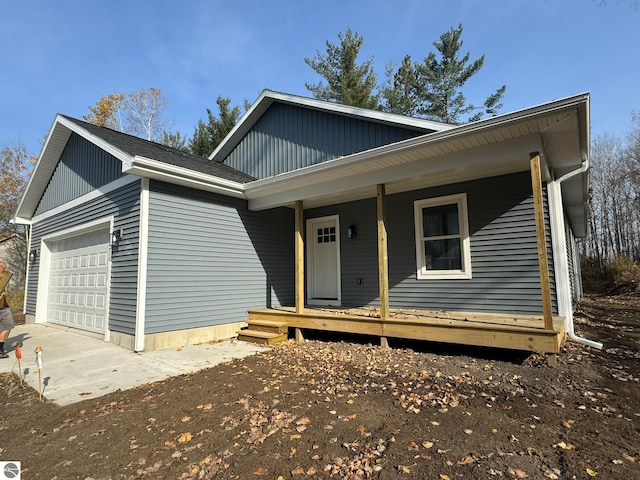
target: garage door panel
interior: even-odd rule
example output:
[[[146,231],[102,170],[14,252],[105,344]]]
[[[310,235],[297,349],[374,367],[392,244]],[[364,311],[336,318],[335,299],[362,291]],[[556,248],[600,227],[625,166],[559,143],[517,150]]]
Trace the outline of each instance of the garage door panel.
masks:
[[[52,250],[49,290],[48,321],[95,332],[103,333],[106,325],[107,312],[108,274],[109,257],[108,230],[66,239],[53,245]]]

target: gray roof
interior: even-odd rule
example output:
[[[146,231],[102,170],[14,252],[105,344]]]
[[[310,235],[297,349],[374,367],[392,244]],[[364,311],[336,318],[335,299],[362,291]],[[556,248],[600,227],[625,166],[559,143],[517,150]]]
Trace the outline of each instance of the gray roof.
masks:
[[[108,143],[132,156],[139,156],[221,178],[240,183],[246,183],[256,179],[225,164],[218,163],[196,155],[174,148],[110,129],[105,127],[97,126],[93,124],[64,115],[60,116],[76,124],[82,128],[99,137]]]

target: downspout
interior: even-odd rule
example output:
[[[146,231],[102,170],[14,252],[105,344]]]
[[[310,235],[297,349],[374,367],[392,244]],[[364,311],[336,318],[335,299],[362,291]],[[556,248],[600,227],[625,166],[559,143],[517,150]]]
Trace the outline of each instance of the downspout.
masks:
[[[570,306],[567,318],[567,334],[570,339],[578,343],[592,347],[600,350],[604,347],[602,343],[593,341],[579,336],[575,333],[572,308]],[[588,155],[583,160],[581,167],[575,170],[569,172],[562,176],[554,182],[557,186],[559,191],[563,182],[577,175],[587,172],[590,164]],[[564,240],[566,250],[566,237]],[[564,213],[563,215],[563,223],[564,221]],[[561,202],[560,201],[562,207],[562,200]],[[564,234],[564,227],[563,232]]]

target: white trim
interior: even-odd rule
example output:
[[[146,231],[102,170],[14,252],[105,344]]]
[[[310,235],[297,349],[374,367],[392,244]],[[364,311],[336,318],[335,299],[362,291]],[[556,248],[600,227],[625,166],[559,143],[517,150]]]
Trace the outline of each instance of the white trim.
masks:
[[[416,258],[416,279],[421,280],[444,279],[472,279],[470,241],[468,221],[467,197],[466,193],[461,193],[440,197],[414,201],[414,216],[415,236]],[[423,223],[422,214],[423,209],[448,204],[456,204],[458,209],[459,234],[454,236],[448,236],[445,238],[460,238],[462,245],[461,253],[462,269],[450,270],[428,270],[425,268]]]
[[[52,243],[72,237],[108,228],[110,233],[113,229],[114,215],[98,219],[43,236],[40,240],[40,244],[38,280],[38,286],[36,298],[36,304],[35,323],[45,323],[47,319],[49,288],[50,272],[51,252],[50,247]],[[109,327],[109,301],[111,282],[111,256],[109,251],[109,256],[107,272],[106,299],[106,318],[103,335],[104,340],[108,341],[110,337]]]
[[[322,217],[310,218],[306,220],[307,269],[307,304],[313,305],[341,306],[341,253],[340,245],[341,241],[340,234],[340,226],[339,215],[331,215]],[[336,276],[337,300],[319,299],[312,298],[313,286],[314,259],[313,250],[315,242],[313,240],[314,233],[313,224],[318,223],[334,221],[336,230]]]
[[[87,202],[103,196],[113,191],[140,180],[140,177],[132,175],[126,175],[115,180],[86,194],[72,200],[64,204],[33,217],[29,223],[34,224],[79,206]]]
[[[566,246],[566,238],[564,214],[562,199],[561,184],[557,181],[552,181],[547,184],[552,249],[557,303],[559,316],[565,316],[565,327],[572,318],[573,311],[571,291],[568,264],[568,254]]]
[[[134,351],[139,352],[144,351],[145,343],[146,296],[147,276],[148,236],[149,228],[149,178],[142,178],[140,198],[140,216],[138,255],[138,271],[137,290],[136,313],[136,319],[134,339]]]

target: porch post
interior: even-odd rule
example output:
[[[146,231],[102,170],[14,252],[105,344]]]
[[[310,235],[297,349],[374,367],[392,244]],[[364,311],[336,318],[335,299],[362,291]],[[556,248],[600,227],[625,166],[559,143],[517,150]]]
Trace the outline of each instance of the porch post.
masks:
[[[299,200],[295,202],[295,305],[296,313],[304,313],[304,307],[305,295],[304,292],[304,239],[303,234],[304,230],[303,207],[303,202]]]
[[[388,318],[389,312],[388,265],[387,242],[386,220],[385,209],[385,184],[377,184],[377,220],[378,242],[378,261],[379,283],[380,305],[380,318],[383,320]]]
[[[533,193],[537,240],[538,258],[540,275],[544,325],[546,330],[553,330],[553,324],[549,272],[545,231],[543,196],[541,173],[541,165],[539,152],[532,152],[530,155],[530,163]]]

